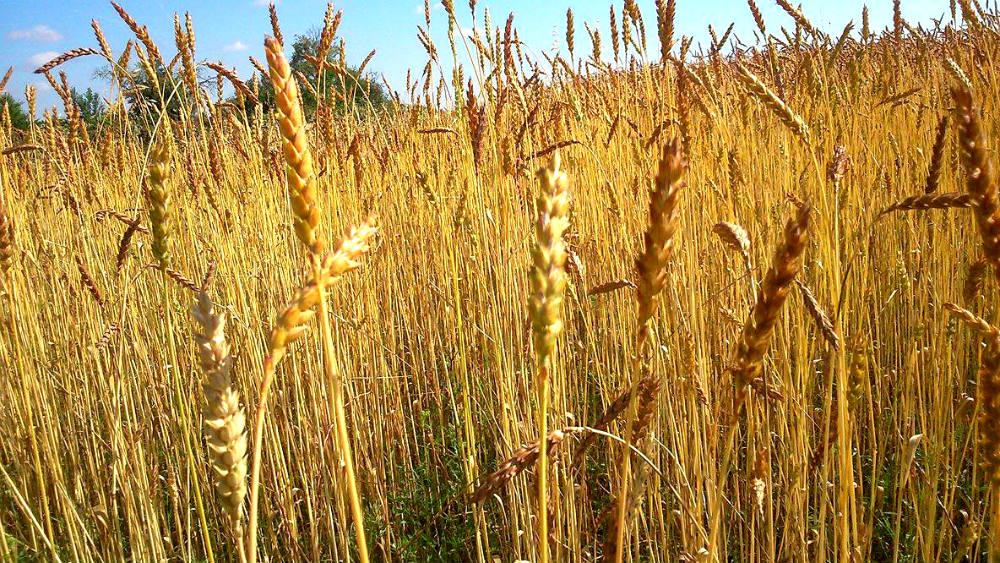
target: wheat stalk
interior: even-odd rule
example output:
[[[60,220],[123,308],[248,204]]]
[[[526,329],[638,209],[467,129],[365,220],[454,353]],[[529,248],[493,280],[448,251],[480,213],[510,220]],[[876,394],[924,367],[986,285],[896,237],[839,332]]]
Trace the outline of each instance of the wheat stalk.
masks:
[[[248,531],[248,562],[255,563],[257,555],[257,536],[261,456],[264,423],[269,395],[276,372],[277,365],[286,353],[288,345],[303,336],[308,329],[307,323],[316,315],[312,310],[321,300],[321,290],[337,281],[345,274],[357,268],[360,257],[368,251],[370,242],[376,231],[373,218],[369,218],[367,222],[353,229],[348,237],[342,241],[337,250],[323,258],[319,271],[320,285],[315,278],[298,289],[289,304],[279,315],[271,332],[258,404],[254,419],[250,507]],[[367,549],[359,545],[359,550]]]

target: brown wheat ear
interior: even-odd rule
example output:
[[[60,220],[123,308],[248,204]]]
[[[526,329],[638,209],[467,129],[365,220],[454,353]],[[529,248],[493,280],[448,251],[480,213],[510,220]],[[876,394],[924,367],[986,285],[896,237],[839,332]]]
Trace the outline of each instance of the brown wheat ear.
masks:
[[[925,187],[925,193],[929,194],[935,192],[939,185],[943,160],[945,138],[947,132],[948,116],[944,114],[939,121],[932,151],[932,155]]]
[[[771,340],[780,311],[786,299],[792,282],[801,268],[801,257],[808,239],[808,226],[812,207],[806,204],[786,223],[783,239],[776,251],[771,265],[758,289],[757,298],[752,311],[743,328],[735,354],[732,371],[736,390],[733,405],[732,419],[737,418],[746,398],[748,385],[760,376],[763,358]]]
[[[894,211],[939,209],[960,208],[967,208],[972,206],[972,198],[968,193],[929,193],[914,195],[898,201],[887,207],[879,213],[876,219]]]
[[[636,261],[637,283],[638,325],[636,334],[637,370],[649,372],[630,390],[625,445],[621,458],[622,482],[609,511],[609,524],[605,537],[604,557],[618,562],[622,561],[622,549],[624,541],[624,524],[628,518],[630,499],[638,495],[642,487],[642,474],[637,475],[630,491],[632,444],[640,445],[644,442],[655,413],[661,384],[661,377],[650,368],[645,360],[650,347],[649,338],[650,322],[659,305],[659,295],[665,286],[668,264],[675,245],[675,234],[679,227],[679,197],[686,184],[681,178],[688,166],[679,140],[674,139],[664,145],[649,202],[649,223],[644,239],[644,249]]]
[[[963,286],[963,298],[967,304],[976,299],[981,294],[983,287],[983,281],[989,264],[984,258],[980,258],[969,265],[966,277]]]
[[[5,274],[9,272],[12,266],[14,253],[14,242],[13,223],[11,217],[3,207],[0,207],[0,274]]]
[[[978,386],[980,409],[980,417],[978,431],[979,453],[979,464],[983,474],[993,487],[1000,486],[1000,341],[991,337],[982,353],[980,368],[978,374]]]
[[[839,349],[840,341],[839,335],[836,332],[833,323],[825,312],[812,292],[805,284],[798,280],[794,280],[799,289],[802,299],[807,311],[813,319],[823,336],[835,350]]]
[[[488,476],[484,482],[469,497],[472,503],[480,503],[503,490],[512,479],[524,471],[533,467],[536,463],[540,454],[539,440],[536,440],[515,450],[509,459],[500,465],[498,469]],[[568,427],[552,431],[546,436],[547,450],[549,454],[568,437],[583,433],[587,430],[583,427]]]
[[[957,86],[952,88],[952,94],[955,101],[962,159],[967,172],[967,190],[972,200],[974,216],[981,236],[985,258],[993,268],[995,276],[1000,283],[1000,201],[997,188],[992,175],[992,166],[988,156],[988,148],[978,109],[974,106],[971,92],[965,87]]]
[[[76,262],[81,278],[81,282],[102,309],[105,305],[105,301],[103,295],[88,270],[82,259],[78,256],[76,256]]]

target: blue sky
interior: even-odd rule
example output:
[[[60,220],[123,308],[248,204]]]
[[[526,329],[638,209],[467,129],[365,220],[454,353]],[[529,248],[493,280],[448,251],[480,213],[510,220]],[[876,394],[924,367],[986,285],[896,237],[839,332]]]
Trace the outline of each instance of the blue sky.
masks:
[[[76,47],[97,46],[89,23],[92,18],[99,21],[116,56],[133,35],[106,0],[35,0],[0,0],[0,74],[13,65],[14,74],[6,89],[20,101],[27,83],[39,86],[39,112],[57,101],[44,79],[30,71],[57,54]],[[248,55],[264,61],[262,42],[270,30],[266,0],[206,0],[196,1],[122,0],[122,4],[140,24],[146,25],[166,58],[174,55],[173,14],[190,12],[195,24],[198,61],[221,61],[247,79],[253,71]],[[427,58],[416,37],[416,25],[423,25],[423,0],[341,0],[334,5],[344,13],[339,33],[346,41],[349,62],[356,65],[374,48],[378,52],[368,68],[385,76],[395,90],[404,91],[407,67],[420,71]],[[590,42],[583,24],[599,25],[605,53],[610,53],[608,23],[609,1],[533,0],[478,0],[477,26],[482,26],[484,7],[490,10],[493,26],[502,26],[511,11],[522,40],[536,51],[564,49],[565,9],[573,7],[578,55],[590,53]],[[677,32],[706,42],[709,23],[721,34],[730,23],[735,23],[734,33],[750,43],[754,25],[745,0],[677,0]],[[833,35],[851,20],[859,30],[862,7],[868,4],[873,31],[890,25],[893,0],[800,0],[805,15]],[[278,0],[277,7],[285,39],[322,24],[326,2],[316,0]],[[87,56],[63,65],[72,85],[82,89],[92,86],[103,95],[109,94],[106,86],[91,77],[101,59]],[[912,23],[925,23],[948,13],[948,0],[902,0],[903,16]],[[446,17],[438,1],[432,1],[432,36],[441,54],[447,54]],[[757,0],[770,30],[792,26],[791,19],[770,0]],[[639,5],[647,22],[650,50],[656,50],[654,0],[640,0]],[[455,1],[460,26],[468,31],[473,25],[466,0]],[[615,0],[616,11],[621,12],[621,0]]]

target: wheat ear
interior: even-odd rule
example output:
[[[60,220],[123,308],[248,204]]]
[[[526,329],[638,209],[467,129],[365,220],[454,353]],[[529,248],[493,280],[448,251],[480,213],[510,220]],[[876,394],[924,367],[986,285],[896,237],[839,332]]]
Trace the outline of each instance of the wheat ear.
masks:
[[[732,371],[736,388],[732,416],[736,418],[745,400],[748,386],[760,373],[763,359],[773,334],[780,310],[786,299],[792,282],[801,268],[801,257],[808,239],[808,229],[811,207],[805,204],[786,224],[783,239],[776,251],[771,265],[758,291],[754,307],[743,328],[735,354]]]
[[[14,247],[14,242],[13,223],[11,218],[6,209],[0,206],[0,274],[5,274],[10,271],[13,263]]]
[[[195,335],[199,360],[204,376],[202,384],[204,395],[204,433],[215,476],[215,485],[235,539],[242,552],[242,505],[247,493],[247,439],[245,430],[246,420],[239,393],[234,387],[232,377],[233,360],[225,335],[226,315],[218,310],[206,293],[201,292],[190,312],[201,330]]]
[[[805,121],[792,110],[779,96],[768,87],[752,72],[741,64],[737,64],[738,75],[751,94],[772,111],[788,128],[809,145],[809,129]]]
[[[317,191],[317,183],[307,139],[304,116],[300,104],[297,84],[279,41],[269,36],[265,41],[265,47],[271,81],[275,91],[275,105],[278,115],[278,123],[282,138],[282,147],[286,162],[288,193],[294,215],[294,228],[297,236],[313,254],[320,254],[325,246],[317,231],[321,215],[315,203]]]
[[[650,321],[658,308],[659,296],[666,283],[666,269],[675,245],[675,234],[679,225],[679,196],[686,184],[681,178],[687,167],[680,141],[673,139],[664,145],[649,202],[649,223],[644,238],[644,250],[636,260],[637,292],[636,372],[643,370],[649,346]],[[661,381],[658,375],[650,371],[631,389],[626,418],[625,445],[621,460],[621,486],[609,512],[610,521],[605,537],[604,558],[612,557],[615,562],[622,562],[625,526],[629,510],[629,481],[631,477],[631,445],[642,443],[651,423],[660,389]]]
[[[885,215],[894,211],[939,209],[958,208],[967,208],[972,206],[972,199],[969,194],[957,192],[955,193],[939,193],[931,192],[929,193],[919,194],[907,197],[892,204],[881,211],[877,218],[880,218]]]
[[[537,200],[537,219],[535,225],[537,243],[532,252],[532,268],[530,272],[530,284],[529,315],[531,319],[533,340],[536,362],[536,392],[539,404],[538,420],[539,434],[538,443],[544,442],[547,435],[547,416],[549,397],[549,373],[551,356],[557,339],[563,328],[561,311],[566,282],[565,266],[567,257],[563,235],[568,225],[568,178],[560,168],[560,159],[557,151],[549,167],[539,169],[538,178],[541,192]],[[538,492],[539,541],[540,561],[545,563],[549,560],[548,545],[548,468],[547,449],[542,448],[539,455]]]
[[[166,185],[169,172],[169,152],[167,143],[163,141],[154,145],[151,150],[148,171],[148,182],[147,197],[150,207],[149,212],[153,238],[152,247],[152,252],[161,267],[165,268],[169,267],[170,261],[169,241],[170,235],[170,195]]]
[[[747,232],[738,224],[727,222],[718,222],[713,226],[712,230],[727,247],[738,252],[743,260],[744,266],[748,273],[752,271],[752,266],[749,252],[751,243]]]
[[[985,258],[993,268],[996,279],[1000,282],[1000,199],[998,199],[998,189],[993,179],[992,166],[988,158],[986,137],[983,131],[978,108],[974,107],[971,93],[966,87],[959,86],[951,88],[955,102],[962,158],[967,172],[967,191],[972,200],[974,216],[981,236]]]

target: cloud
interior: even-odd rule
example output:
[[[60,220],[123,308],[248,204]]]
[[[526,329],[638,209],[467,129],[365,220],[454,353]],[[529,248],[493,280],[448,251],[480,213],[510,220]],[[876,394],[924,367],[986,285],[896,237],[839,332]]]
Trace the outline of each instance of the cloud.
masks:
[[[45,51],[31,56],[28,61],[29,65],[33,68],[39,67],[60,55],[60,53],[53,51]]]
[[[7,33],[7,39],[12,40],[27,40],[43,42],[55,42],[61,40],[64,36],[47,25],[38,25],[29,29],[17,30],[13,30]]]
[[[414,10],[414,13],[421,16],[424,12],[424,5],[421,1],[421,3],[417,4]],[[443,4],[440,2],[433,2],[430,6],[431,10],[435,11],[443,9]]]
[[[268,7],[272,4],[276,5],[280,4],[280,0],[254,0],[253,5],[259,7]]]
[[[223,47],[223,51],[227,52],[231,52],[244,51],[249,47],[241,41],[238,40],[234,42]]]

